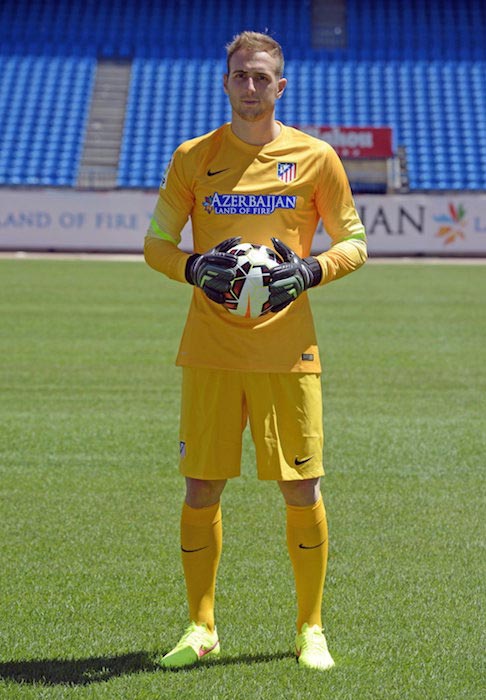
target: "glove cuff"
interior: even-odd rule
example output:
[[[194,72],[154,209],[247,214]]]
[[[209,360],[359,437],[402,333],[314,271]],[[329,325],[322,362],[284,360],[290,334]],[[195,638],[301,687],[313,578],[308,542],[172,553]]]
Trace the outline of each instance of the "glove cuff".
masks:
[[[304,258],[304,262],[307,266],[312,276],[312,281],[310,285],[311,287],[316,286],[321,282],[322,278],[322,269],[318,261],[315,257],[312,256]]]
[[[193,268],[196,261],[200,256],[200,254],[193,254],[188,257],[186,262],[185,271],[185,277],[188,283],[195,285],[195,282],[192,275]]]

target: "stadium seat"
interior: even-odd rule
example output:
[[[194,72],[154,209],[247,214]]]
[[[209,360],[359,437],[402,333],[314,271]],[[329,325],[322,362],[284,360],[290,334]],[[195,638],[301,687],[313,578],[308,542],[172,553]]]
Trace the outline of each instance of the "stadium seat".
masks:
[[[282,43],[286,56],[287,93],[278,106],[278,117],[291,124],[388,125],[394,129],[395,143],[406,149],[411,189],[486,189],[484,114],[486,110],[486,4],[481,0],[436,2],[385,0],[346,0],[347,46],[338,50],[312,46],[311,1],[293,0],[278,4],[251,0],[195,0],[191,2],[147,0],[141,4],[138,0],[85,0],[30,2],[26,0],[3,0],[0,11],[0,183],[73,185],[76,181],[97,58],[132,60],[132,76],[117,180],[120,187],[157,187],[165,165],[178,142],[216,127],[231,116],[219,77],[225,71],[224,44],[245,26],[270,31]]]

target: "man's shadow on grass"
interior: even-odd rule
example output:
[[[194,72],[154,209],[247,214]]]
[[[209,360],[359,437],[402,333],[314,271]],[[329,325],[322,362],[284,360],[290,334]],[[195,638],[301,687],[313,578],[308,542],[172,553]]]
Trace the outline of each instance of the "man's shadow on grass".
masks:
[[[86,685],[107,681],[111,678],[145,672],[179,673],[211,666],[246,665],[250,664],[271,662],[294,657],[292,653],[256,654],[247,654],[230,657],[224,657],[209,661],[203,665],[197,665],[184,669],[161,669],[155,661],[155,654],[143,651],[116,656],[79,659],[46,659],[23,661],[0,662],[0,680],[6,680],[24,684],[29,683],[38,683],[46,685]]]

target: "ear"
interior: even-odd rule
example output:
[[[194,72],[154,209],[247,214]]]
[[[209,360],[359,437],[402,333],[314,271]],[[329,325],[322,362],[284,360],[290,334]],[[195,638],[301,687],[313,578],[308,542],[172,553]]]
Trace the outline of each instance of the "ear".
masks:
[[[282,96],[287,84],[287,79],[285,78],[280,78],[277,84],[277,98],[278,100]]]
[[[227,83],[228,85],[228,77],[229,77],[227,73],[225,73],[223,77],[223,88],[225,93],[227,94],[228,92]]]

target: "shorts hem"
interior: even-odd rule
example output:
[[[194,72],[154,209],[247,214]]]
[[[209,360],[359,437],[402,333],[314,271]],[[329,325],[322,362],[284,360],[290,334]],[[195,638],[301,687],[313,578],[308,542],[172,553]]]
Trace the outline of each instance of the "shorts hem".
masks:
[[[179,467],[179,471],[182,476],[189,478],[201,480],[226,480],[236,478],[242,475],[240,471],[229,474],[222,475],[220,474],[212,475],[214,474],[200,473],[196,474],[192,473],[190,469],[184,469],[181,467]]]
[[[303,474],[296,472],[290,475],[269,476],[257,474],[258,480],[261,481],[281,481],[285,482],[296,481],[300,481],[317,478],[325,476],[325,472],[323,468],[322,469]]]

